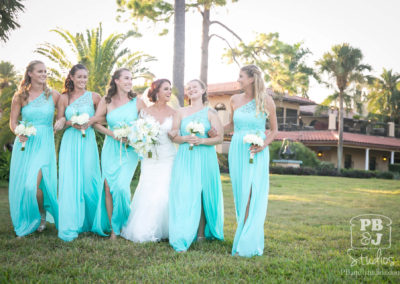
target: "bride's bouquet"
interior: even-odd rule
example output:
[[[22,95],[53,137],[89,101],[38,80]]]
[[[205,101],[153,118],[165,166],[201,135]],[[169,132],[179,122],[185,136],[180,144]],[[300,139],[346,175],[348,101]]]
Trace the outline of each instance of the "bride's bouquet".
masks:
[[[160,128],[160,124],[157,120],[150,116],[145,116],[136,120],[132,127],[132,131],[129,137],[128,137],[130,145],[134,148],[139,155],[143,157],[147,154],[147,158],[152,158],[152,152],[151,150],[153,146],[157,144],[159,140]]]
[[[197,134],[199,134],[204,135],[205,131],[204,126],[202,123],[194,121],[192,121],[188,123],[186,127],[186,131],[190,133],[193,137]],[[193,144],[190,144],[189,150],[193,150]]]
[[[257,146],[261,147],[264,146],[264,141],[261,136],[260,136],[256,134],[248,134],[244,136],[243,141],[245,143],[247,143],[251,145],[252,146]],[[250,156],[249,163],[252,164],[254,160],[254,153],[250,152]]]
[[[22,135],[28,137],[33,136],[31,135],[36,135],[37,130],[36,129],[30,122],[22,121],[20,121],[20,123],[15,129],[15,134],[19,136]],[[26,142],[24,141],[22,144],[21,151],[24,151],[25,149]]]
[[[85,113],[81,113],[83,114],[76,114],[72,116],[70,120],[73,126],[73,124],[83,125],[88,123],[90,118],[89,114]],[[83,129],[81,129],[82,137],[85,137],[85,130]]]
[[[128,124],[124,122],[122,124],[122,122],[113,128],[113,134],[115,138],[115,139],[120,141],[120,162],[121,164],[122,146],[122,139],[126,138],[130,135],[132,131],[131,129],[131,125]],[[125,149],[126,151],[126,147],[125,145]]]

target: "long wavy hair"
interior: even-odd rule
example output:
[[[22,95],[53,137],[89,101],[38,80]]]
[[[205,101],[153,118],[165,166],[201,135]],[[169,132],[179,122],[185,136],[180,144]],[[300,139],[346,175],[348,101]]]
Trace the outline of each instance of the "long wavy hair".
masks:
[[[262,73],[260,69],[255,65],[249,65],[242,67],[240,70],[246,73],[248,77],[254,78],[254,81],[252,85],[253,87],[253,93],[255,98],[256,106],[256,112],[259,113],[266,113],[265,103],[265,99],[267,95],[267,91],[265,85]]]
[[[121,74],[123,71],[127,71],[130,72],[130,70],[126,68],[120,68],[115,71],[110,81],[105,100],[107,104],[111,103],[112,98],[117,92],[117,87],[115,81],[115,80],[120,78]],[[128,93],[128,98],[131,100],[137,96],[137,94],[130,90]]]
[[[74,89],[74,84],[71,78],[71,77],[75,75],[75,73],[79,70],[84,70],[88,71],[88,69],[82,64],[75,64],[70,70],[66,79],[64,83],[64,88],[63,86],[62,94],[67,94],[69,95]]]
[[[152,102],[156,102],[157,100],[157,94],[159,91],[161,87],[164,82],[168,82],[171,86],[171,84],[170,80],[166,79],[159,79],[153,82],[152,83],[147,95],[151,103]]]
[[[28,66],[27,66],[22,80],[21,81],[18,89],[14,96],[18,96],[22,103],[23,102],[27,101],[29,96],[29,90],[31,86],[32,83],[31,78],[28,73],[33,71],[36,65],[41,64],[45,65],[44,64],[43,62],[38,60],[34,60],[34,61],[29,62]],[[43,86],[43,90],[47,100],[51,94],[51,89],[48,88],[46,83],[44,83]]]
[[[204,105],[207,101],[208,103],[208,99],[207,86],[204,82],[199,79],[192,79],[194,80],[190,80],[188,83],[192,82],[196,82],[199,83],[202,88],[203,90],[204,88],[204,93],[202,95],[202,101]],[[190,100],[189,101],[190,103]]]

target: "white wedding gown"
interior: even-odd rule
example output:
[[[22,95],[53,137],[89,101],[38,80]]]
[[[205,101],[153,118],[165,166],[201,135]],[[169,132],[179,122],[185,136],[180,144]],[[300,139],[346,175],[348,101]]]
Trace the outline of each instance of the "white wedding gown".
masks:
[[[145,157],[141,161],[141,171],[138,185],[131,203],[131,211],[126,226],[122,229],[121,236],[134,242],[153,242],[168,238],[168,227],[169,209],[168,205],[170,180],[173,163],[176,152],[176,148],[168,137],[168,131],[170,131],[172,126],[172,116],[165,119],[160,128],[159,142],[152,151],[154,157],[150,158]]]

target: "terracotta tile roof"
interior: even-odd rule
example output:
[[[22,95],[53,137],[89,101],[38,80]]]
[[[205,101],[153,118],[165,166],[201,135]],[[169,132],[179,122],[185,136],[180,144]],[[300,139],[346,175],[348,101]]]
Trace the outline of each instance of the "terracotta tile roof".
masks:
[[[224,83],[219,83],[209,84],[208,87],[208,96],[229,95],[238,94],[242,92],[240,88],[240,84],[237,82],[226,82]],[[313,101],[306,98],[301,97],[297,96],[291,96],[286,94],[282,96],[277,94],[272,91],[272,89],[268,88],[267,90],[269,94],[270,94],[276,99],[280,99],[281,97],[283,101],[289,101],[298,103],[301,105],[315,105],[317,104]]]
[[[344,132],[343,137],[345,147],[346,146],[361,146],[375,148],[381,148],[393,150],[400,151],[400,139],[396,138],[389,137],[375,136],[360,134]],[[319,143],[323,144],[332,143],[337,143],[338,139],[338,131],[279,131],[275,140],[283,140],[284,138],[288,138],[293,140],[302,142],[308,144],[314,144]]]

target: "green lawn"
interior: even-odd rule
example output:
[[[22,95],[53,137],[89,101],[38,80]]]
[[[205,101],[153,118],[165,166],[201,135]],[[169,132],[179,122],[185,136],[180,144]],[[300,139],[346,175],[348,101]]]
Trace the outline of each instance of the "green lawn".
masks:
[[[194,244],[186,254],[175,253],[168,243],[135,244],[120,238],[115,242],[89,234],[84,234],[72,243],[65,243],[57,238],[55,229],[53,225],[41,234],[36,233],[23,239],[15,239],[10,219],[8,206],[7,183],[0,183],[0,282],[134,282],[240,282],[266,282],[277,283],[290,281],[295,283],[322,282],[382,282],[395,283],[400,281],[400,225],[400,182],[395,180],[357,179],[331,177],[272,175],[267,218],[265,226],[265,248],[263,257],[243,258],[230,256],[231,248],[236,225],[230,181],[228,175],[223,175],[225,211],[225,241],[221,242],[216,241]],[[392,218],[392,248],[382,251],[382,257],[393,257],[394,266],[378,264],[350,266],[351,258],[345,253],[350,247],[350,219],[355,216],[368,213],[381,214]],[[376,253],[370,249],[363,253],[374,258]],[[371,271],[376,275],[368,276],[355,276]]]

